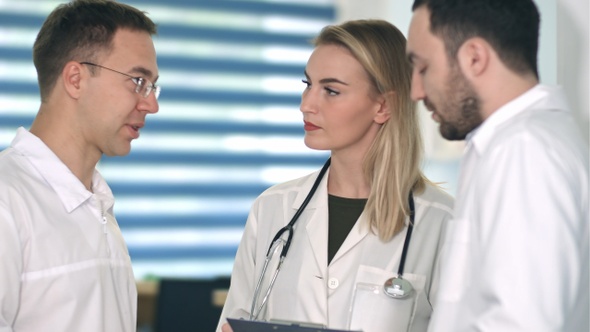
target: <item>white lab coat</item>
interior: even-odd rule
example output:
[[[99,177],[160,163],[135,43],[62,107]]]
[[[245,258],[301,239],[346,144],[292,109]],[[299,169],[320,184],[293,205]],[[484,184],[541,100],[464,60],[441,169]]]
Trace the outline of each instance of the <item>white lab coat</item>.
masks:
[[[568,109],[564,95],[560,89],[538,85],[499,109],[475,131],[469,134],[465,155],[463,159],[454,219],[449,224],[449,236],[444,248],[441,280],[445,287],[439,292],[437,310],[433,316],[430,332],[500,331],[505,332],[519,331],[586,332],[590,331],[589,316],[589,237],[588,148],[584,142]]]
[[[276,319],[317,323],[333,328],[345,329],[349,327],[349,318],[355,317],[352,327],[362,327],[365,332],[425,331],[432,311],[431,303],[437,289],[437,276],[438,252],[446,223],[451,217],[453,199],[441,190],[429,185],[424,193],[415,195],[416,218],[410,246],[406,261],[404,277],[413,283],[416,293],[408,300],[399,300],[386,297],[382,291],[382,286],[388,278],[396,276],[406,232],[406,229],[385,244],[365,226],[362,214],[329,265],[327,260],[328,218],[327,173],[314,196],[296,224],[291,246],[265,308],[259,318],[263,320]],[[305,177],[274,186],[261,194],[253,204],[235,260],[230,289],[220,320],[218,331],[227,318],[248,318],[255,289],[270,242],[278,230],[288,223],[308,193],[318,172]],[[268,278],[275,271],[272,266],[267,273]],[[266,292],[267,283],[262,286],[262,293]]]

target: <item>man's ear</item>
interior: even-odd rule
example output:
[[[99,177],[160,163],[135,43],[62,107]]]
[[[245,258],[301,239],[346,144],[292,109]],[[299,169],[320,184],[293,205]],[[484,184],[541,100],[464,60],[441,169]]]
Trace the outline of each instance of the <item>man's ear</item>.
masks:
[[[490,64],[491,48],[488,42],[483,39],[478,37],[467,39],[458,50],[457,57],[459,65],[464,75],[468,78],[472,79],[482,75],[488,68]]]
[[[82,85],[82,79],[84,74],[82,68],[83,65],[79,63],[74,61],[69,61],[64,67],[61,74],[62,82],[64,89],[69,96],[74,99],[78,99],[81,93]]]
[[[390,119],[391,115],[391,109],[388,96],[396,94],[392,91],[385,94],[378,96],[377,100],[378,106],[379,107],[374,117],[374,121],[379,124],[382,124],[386,122]]]

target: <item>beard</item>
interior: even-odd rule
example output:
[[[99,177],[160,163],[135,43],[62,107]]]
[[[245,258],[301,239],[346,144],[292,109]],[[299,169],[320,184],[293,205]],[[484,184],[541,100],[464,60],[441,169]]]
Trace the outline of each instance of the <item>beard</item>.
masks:
[[[440,123],[439,130],[442,136],[448,140],[464,140],[468,133],[479,126],[483,121],[481,114],[481,103],[480,99],[472,85],[465,78],[457,67],[453,67],[448,81],[446,90],[442,95],[445,100],[441,102],[438,114],[440,118]],[[427,108],[433,110],[437,109],[428,99],[424,99],[424,103]]]

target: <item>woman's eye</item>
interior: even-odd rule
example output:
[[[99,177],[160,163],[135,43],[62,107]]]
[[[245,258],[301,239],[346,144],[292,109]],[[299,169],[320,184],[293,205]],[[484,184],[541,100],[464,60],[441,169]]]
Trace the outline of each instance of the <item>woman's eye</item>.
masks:
[[[327,87],[325,88],[324,88],[327,93],[332,96],[339,95],[339,92]]]
[[[308,80],[303,79],[302,81],[306,86],[306,88],[309,88],[311,85]]]

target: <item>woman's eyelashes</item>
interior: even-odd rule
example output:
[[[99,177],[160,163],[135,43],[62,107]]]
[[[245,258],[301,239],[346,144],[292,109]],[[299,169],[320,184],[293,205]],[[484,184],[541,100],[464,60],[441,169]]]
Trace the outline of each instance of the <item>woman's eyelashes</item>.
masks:
[[[339,95],[339,92],[335,90],[330,88],[331,87],[324,87],[324,90],[329,94],[327,95],[334,96]]]
[[[333,96],[339,95],[340,92],[328,86],[325,86],[324,89],[327,93],[328,95]],[[307,86],[304,88],[308,89],[310,88],[312,84],[310,83],[308,79],[302,79],[302,82]]]

